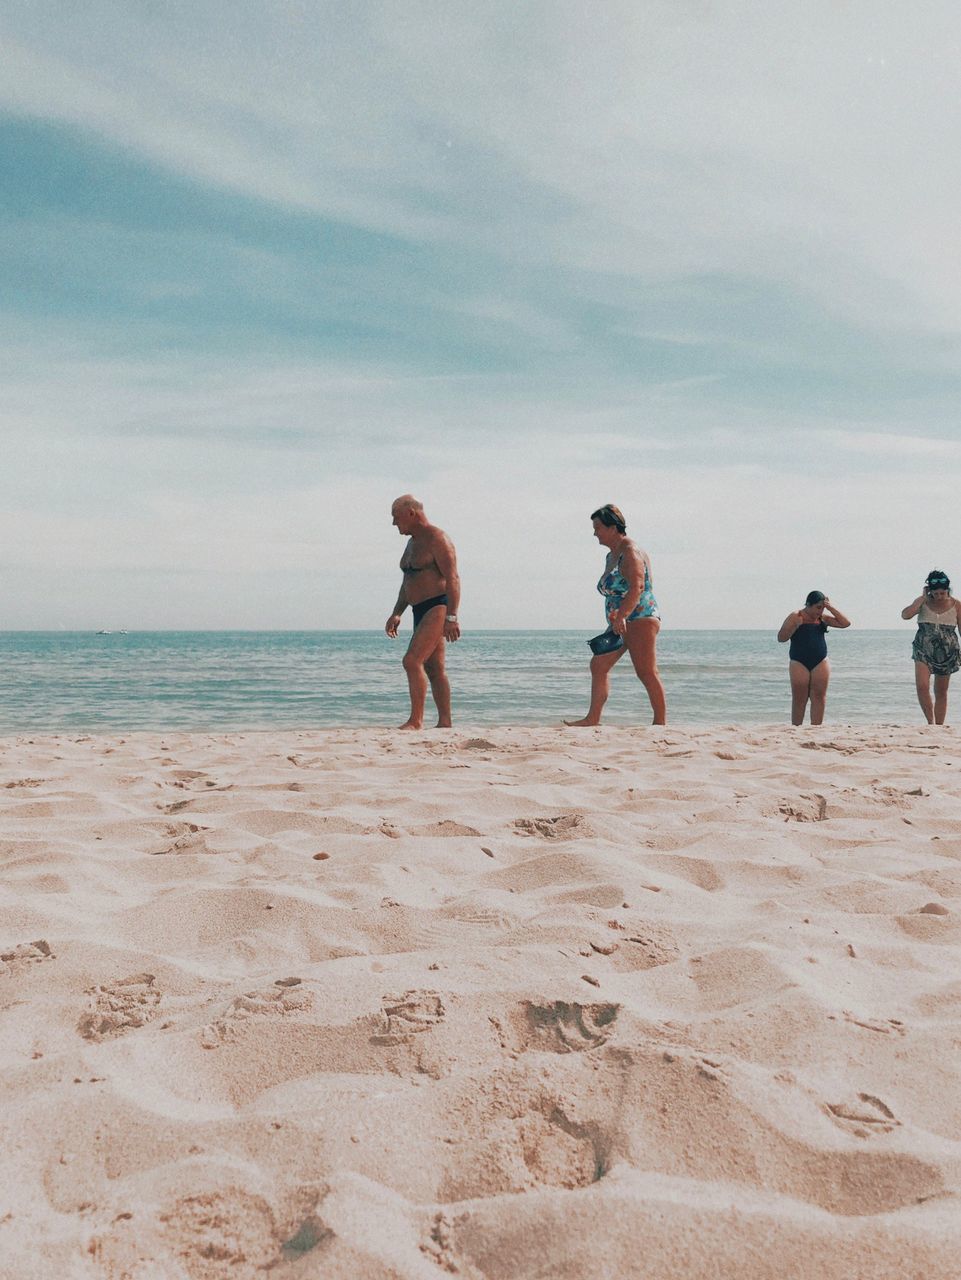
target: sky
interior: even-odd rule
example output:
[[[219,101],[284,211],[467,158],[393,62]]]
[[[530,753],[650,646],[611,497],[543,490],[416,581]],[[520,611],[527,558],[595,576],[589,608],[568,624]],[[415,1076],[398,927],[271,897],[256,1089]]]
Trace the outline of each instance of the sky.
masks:
[[[665,627],[774,627],[814,588],[826,591],[859,627],[894,627],[933,566],[961,577],[961,236],[961,13],[955,0],[586,0],[198,1],[4,0],[0,23],[0,627],[13,629],[382,628],[395,600],[402,542],[390,521],[391,500],[412,491],[456,543],[463,583],[462,628],[603,627],[591,510],[614,501],[650,557]]]

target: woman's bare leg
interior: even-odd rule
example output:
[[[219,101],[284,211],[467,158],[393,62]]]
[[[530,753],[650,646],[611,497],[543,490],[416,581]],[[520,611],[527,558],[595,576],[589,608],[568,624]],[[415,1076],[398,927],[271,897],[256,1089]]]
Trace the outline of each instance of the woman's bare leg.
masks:
[[[602,711],[609,695],[609,675],[612,668],[625,652],[624,646],[610,653],[594,655],[590,663],[591,681],[591,697],[589,711],[583,719],[564,722],[573,727],[586,727],[595,726],[600,723]]]
[[[810,724],[815,725],[822,725],[824,717],[827,689],[830,676],[830,667],[828,659],[824,659],[810,674]]]
[[[811,673],[803,663],[792,660],[788,663],[792,695],[792,725],[797,726],[803,724],[811,685]]]
[[[915,660],[916,691],[920,707],[928,723],[934,723],[934,707],[932,701],[930,682],[930,671],[927,664]]]
[[[666,700],[664,688],[660,679],[656,656],[656,642],[661,622],[655,618],[645,618],[627,624],[627,644],[636,673],[646,689],[652,708],[654,725],[666,725]]]
[[[934,675],[934,723],[941,725],[945,723],[950,676],[942,676]]]

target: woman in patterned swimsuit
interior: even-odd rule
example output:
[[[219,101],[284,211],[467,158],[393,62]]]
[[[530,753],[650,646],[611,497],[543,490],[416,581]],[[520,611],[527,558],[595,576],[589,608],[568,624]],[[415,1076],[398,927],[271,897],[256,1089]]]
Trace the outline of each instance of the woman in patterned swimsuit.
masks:
[[[652,591],[649,555],[626,536],[626,523],[620,509],[608,503],[591,515],[595,538],[608,552],[605,569],[598,583],[598,590],[605,598],[605,611],[609,628],[624,639],[624,643],[615,650],[595,655],[591,661],[591,696],[589,712],[582,720],[565,722],[577,726],[599,725],[603,708],[608,698],[610,671],[625,651],[630,653],[636,674],[644,685],[651,703],[654,725],[666,724],[666,701],[656,662],[656,641],[660,626],[660,614]]]
[[[906,620],[918,616],[918,628],[912,647],[915,666],[917,698],[927,722],[941,725],[945,723],[950,676],[961,668],[961,648],[956,627],[961,627],[961,602],[951,597],[949,577],[941,570],[932,570],[926,580],[923,593],[901,612],[901,617]],[[934,698],[932,703],[931,675],[934,675]]]

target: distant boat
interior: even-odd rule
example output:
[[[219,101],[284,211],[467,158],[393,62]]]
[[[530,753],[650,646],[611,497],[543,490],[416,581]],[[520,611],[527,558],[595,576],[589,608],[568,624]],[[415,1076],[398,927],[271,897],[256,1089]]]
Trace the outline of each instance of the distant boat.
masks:
[[[102,630],[98,630],[96,634],[101,635],[109,635],[113,633],[109,630],[105,629],[100,629]]]

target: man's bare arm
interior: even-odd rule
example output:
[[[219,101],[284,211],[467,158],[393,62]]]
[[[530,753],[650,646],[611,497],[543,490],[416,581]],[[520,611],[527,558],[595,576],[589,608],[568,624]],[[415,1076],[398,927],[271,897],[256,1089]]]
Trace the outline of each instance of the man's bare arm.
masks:
[[[456,620],[459,606],[461,590],[454,546],[446,534],[439,531],[433,547],[435,563],[446,584],[447,606],[447,615],[455,621],[446,621],[444,633],[447,640],[455,640],[459,638],[460,632],[459,624]]]
[[[396,603],[392,614],[385,625],[385,631],[390,638],[396,638],[401,617],[408,606],[408,601],[406,593],[405,584],[402,583]]]

